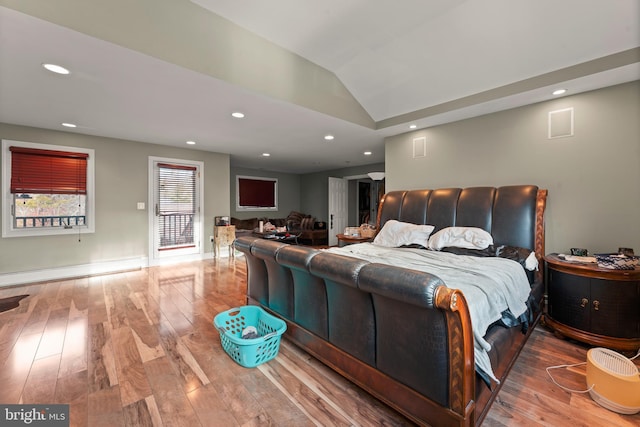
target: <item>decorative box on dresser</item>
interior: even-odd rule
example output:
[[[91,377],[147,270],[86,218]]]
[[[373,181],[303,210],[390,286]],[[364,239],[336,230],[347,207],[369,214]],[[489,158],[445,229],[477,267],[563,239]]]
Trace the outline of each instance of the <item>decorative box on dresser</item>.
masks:
[[[236,238],[236,227],[233,225],[223,225],[221,226],[214,226],[214,257],[218,257],[220,254],[220,248],[226,246],[229,248],[229,257],[234,257],[234,249],[233,245]]]
[[[640,348],[640,269],[630,270],[617,270],[601,268],[594,264],[568,262],[556,254],[549,254],[545,259],[548,301],[545,316],[545,323],[560,335],[593,345],[625,351],[634,351]]]

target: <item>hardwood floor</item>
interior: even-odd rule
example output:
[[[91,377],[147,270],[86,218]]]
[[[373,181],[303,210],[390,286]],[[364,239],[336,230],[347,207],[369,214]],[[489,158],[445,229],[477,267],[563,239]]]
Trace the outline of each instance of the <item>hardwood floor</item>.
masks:
[[[70,403],[70,425],[75,426],[243,426],[266,425],[289,426],[349,426],[410,425],[407,420],[283,339],[277,359],[252,369],[240,367],[224,353],[212,321],[216,313],[245,303],[246,273],[243,256],[147,269],[123,273],[27,285],[0,289],[0,298],[29,293],[17,308],[0,314],[0,403]],[[546,366],[584,362],[587,348],[573,343],[557,339],[540,325],[533,334],[497,398],[483,425],[502,426],[538,425],[543,426],[630,426],[640,424],[640,415],[622,416],[600,407],[584,394],[571,394],[554,385],[545,372]],[[585,389],[583,366],[554,372],[557,380],[567,387]]]

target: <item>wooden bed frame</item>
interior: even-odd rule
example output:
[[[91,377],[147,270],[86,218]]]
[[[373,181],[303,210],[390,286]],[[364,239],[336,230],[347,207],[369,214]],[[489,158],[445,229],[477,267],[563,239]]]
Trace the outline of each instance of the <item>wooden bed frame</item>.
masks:
[[[477,379],[474,361],[474,342],[468,306],[464,296],[459,290],[448,288],[435,275],[357,260],[306,247],[298,247],[244,237],[236,241],[237,248],[247,255],[248,287],[248,303],[259,305],[288,322],[286,337],[331,368],[420,425],[455,426],[480,425],[500,388],[500,384],[493,384],[491,389]],[[355,355],[325,332],[325,324],[332,325],[323,316],[331,317],[338,309],[329,309],[328,314],[309,304],[297,312],[294,306],[302,301],[321,300],[331,285],[335,289],[336,284],[350,286],[360,293],[369,292],[374,300],[387,298],[387,289],[377,292],[386,286],[406,286],[407,291],[400,298],[422,300],[420,311],[440,311],[447,339],[436,345],[445,347],[447,373],[433,373],[446,378],[446,405],[427,393],[418,391],[396,375],[373,363]],[[436,230],[449,226],[479,226],[491,232],[497,243],[534,249],[540,264],[534,282],[538,307],[542,306],[543,290],[542,258],[544,254],[544,216],[547,192],[534,186],[511,186],[499,188],[479,187],[464,189],[418,190],[388,193],[381,200],[377,221],[378,228],[390,219],[436,225]],[[495,327],[486,334],[500,335],[500,348],[491,349],[500,353],[499,362],[493,366],[495,375],[503,383],[540,316],[539,308],[533,314],[533,322],[525,334],[518,328]],[[529,228],[521,237],[510,238],[512,226],[522,224]],[[478,210],[484,213],[479,220],[473,219],[469,214]],[[512,221],[511,203],[518,205],[512,209],[521,217]],[[378,337],[376,342],[387,342]]]

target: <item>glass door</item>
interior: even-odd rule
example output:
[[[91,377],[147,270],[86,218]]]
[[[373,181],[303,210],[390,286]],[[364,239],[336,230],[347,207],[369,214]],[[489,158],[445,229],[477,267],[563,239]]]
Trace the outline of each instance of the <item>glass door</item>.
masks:
[[[201,226],[202,222],[200,212],[200,165],[188,162],[154,160],[153,165],[152,202],[151,206],[153,210],[152,233],[153,258],[158,258],[201,253]]]

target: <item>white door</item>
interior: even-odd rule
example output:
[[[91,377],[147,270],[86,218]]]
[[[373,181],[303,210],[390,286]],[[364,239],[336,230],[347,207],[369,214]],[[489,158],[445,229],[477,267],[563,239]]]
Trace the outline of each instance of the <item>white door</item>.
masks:
[[[200,162],[193,162],[171,159],[150,158],[150,238],[151,258],[155,259],[200,254],[201,250],[202,219],[200,210],[201,166]]]
[[[348,224],[348,180],[345,179],[328,177],[328,193],[329,197],[328,204],[328,244],[332,246],[339,244],[336,235],[342,233]]]

